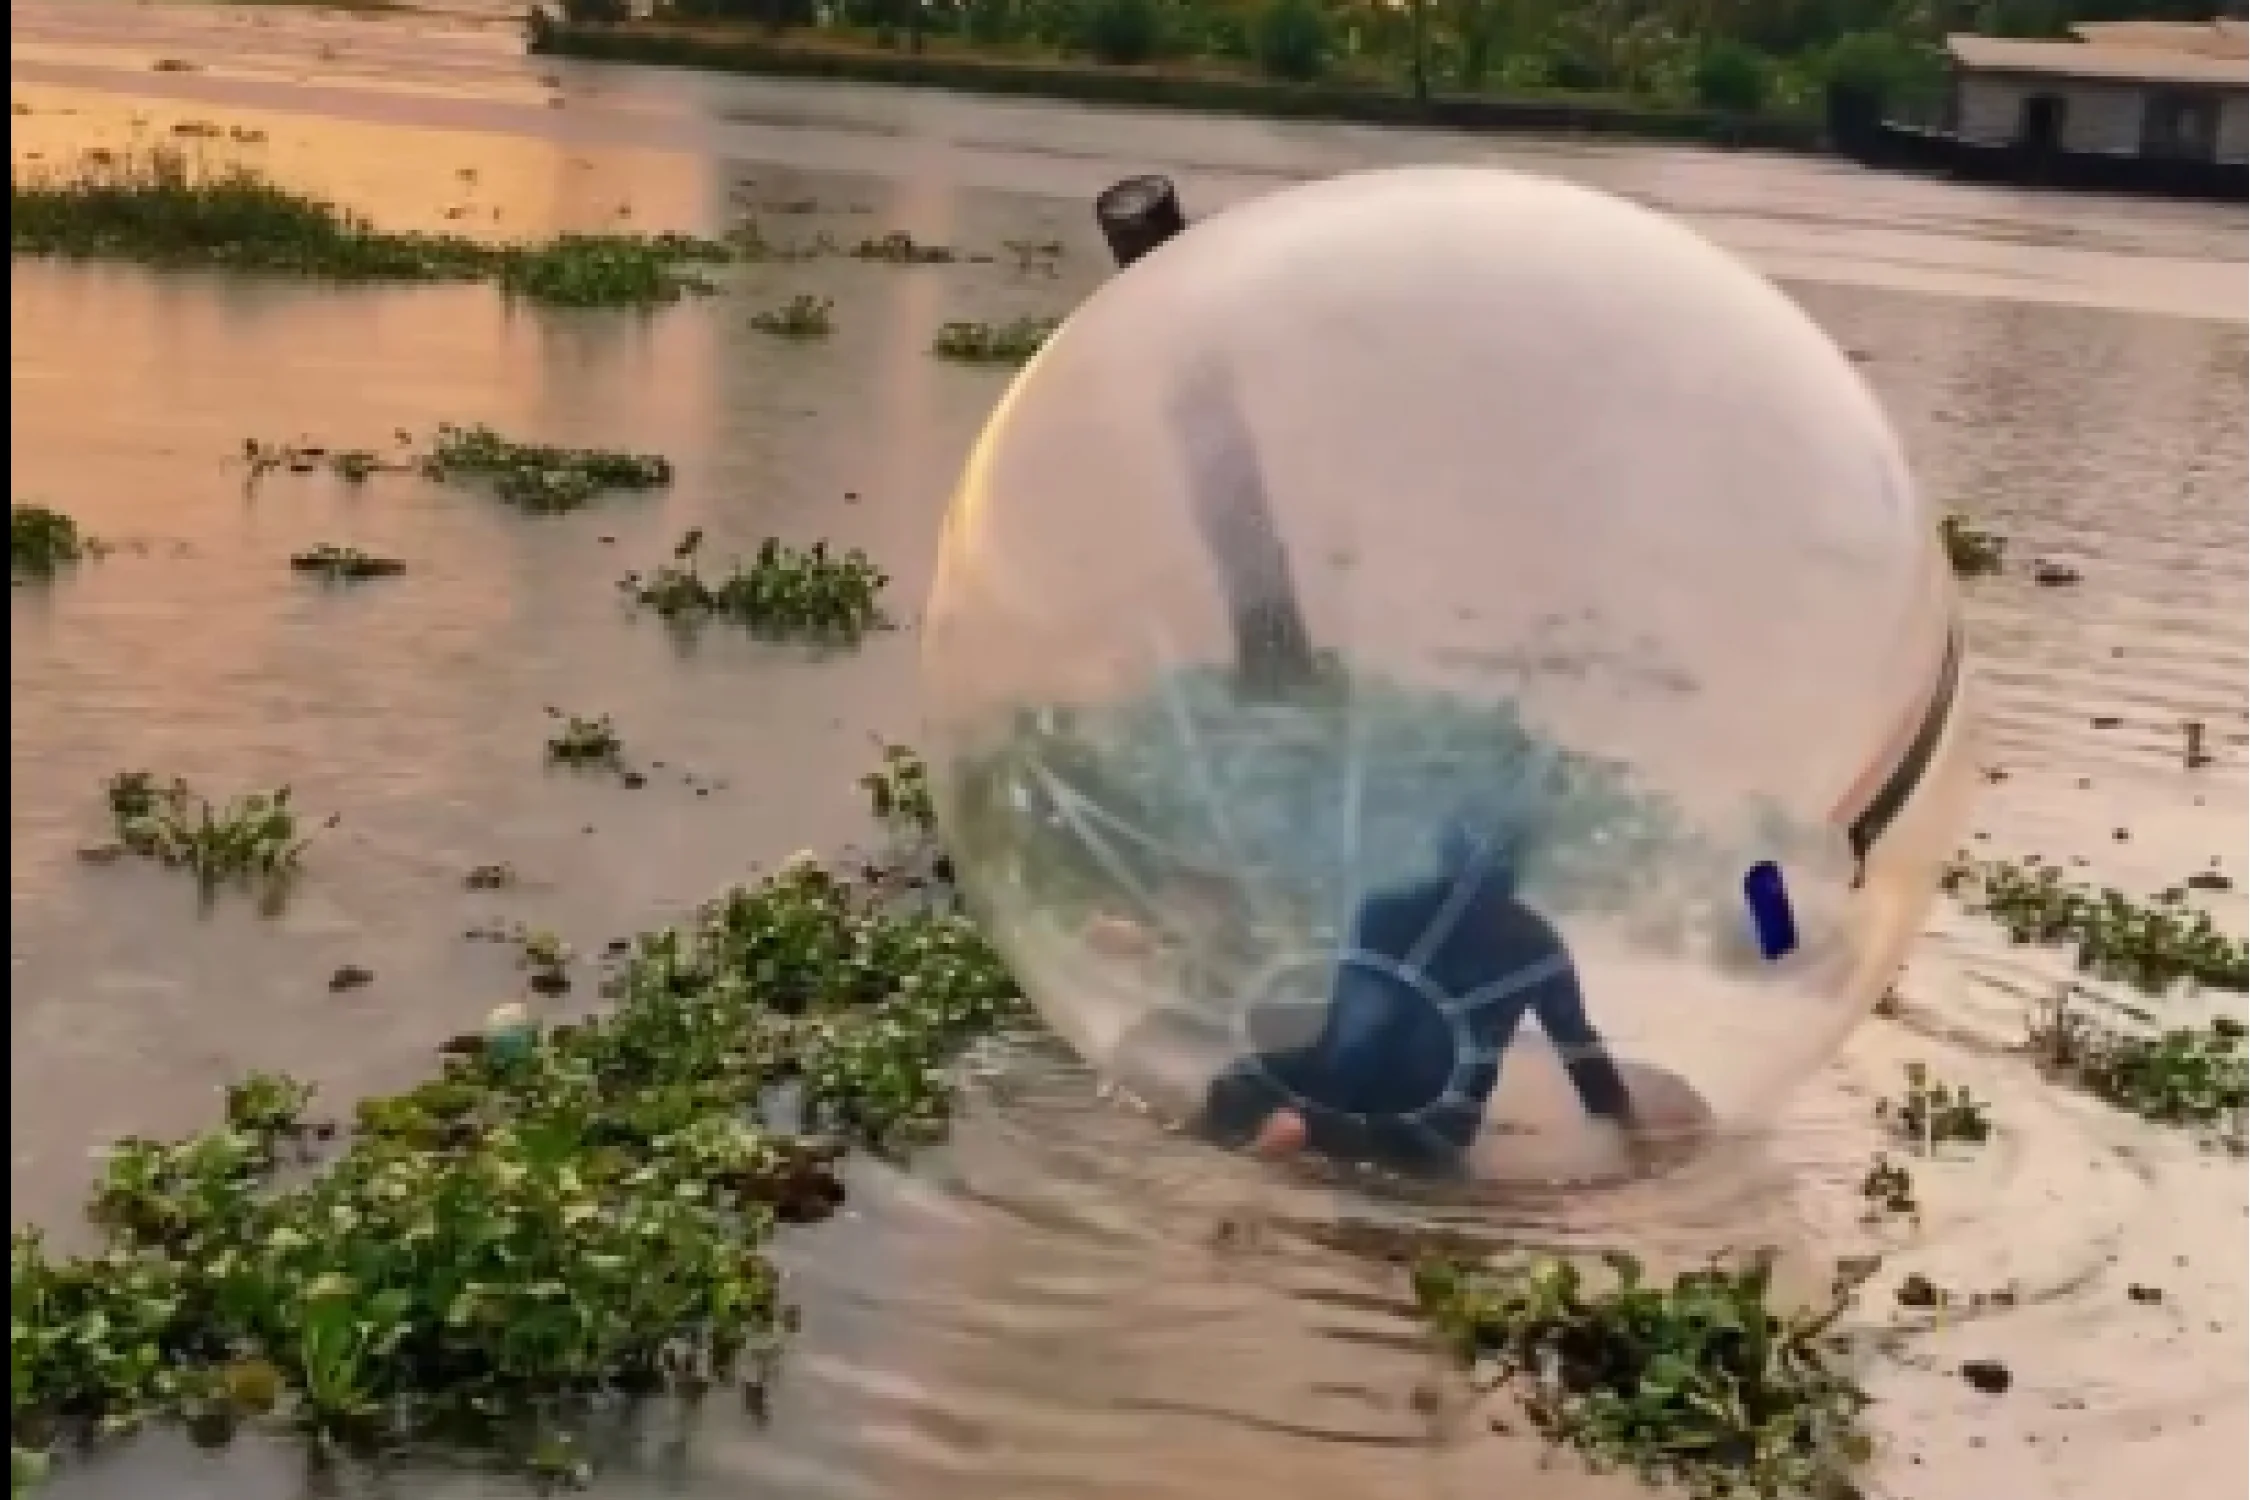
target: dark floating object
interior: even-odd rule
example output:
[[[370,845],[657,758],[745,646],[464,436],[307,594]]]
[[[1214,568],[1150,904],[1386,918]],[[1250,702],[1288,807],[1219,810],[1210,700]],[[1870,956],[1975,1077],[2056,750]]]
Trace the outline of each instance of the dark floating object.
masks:
[[[1963,1379],[1980,1392],[1991,1395],[2003,1394],[2012,1387],[2012,1374],[2006,1365],[1994,1360],[1970,1360],[1961,1365],[1960,1372]]]
[[[375,977],[373,971],[362,966],[347,964],[336,969],[329,982],[329,989],[333,992],[340,992],[361,987],[371,983]]]
[[[354,548],[323,544],[290,557],[290,566],[295,571],[316,575],[333,582],[347,582],[398,575],[405,571],[405,564],[400,560],[371,555]]]
[[[2182,727],[2186,743],[2184,759],[2188,769],[2197,769],[2210,765],[2214,757],[2205,749],[2206,726],[2199,721],[2190,720],[2183,723]]]
[[[1776,961],[1795,951],[1799,943],[1798,929],[1782,873],[1773,861],[1760,861],[1746,873],[1743,880],[1743,891],[1761,953],[1768,961]]]
[[[1159,174],[1132,177],[1112,185],[1096,198],[1095,215],[1118,267],[1125,269],[1188,227],[1173,182]]]

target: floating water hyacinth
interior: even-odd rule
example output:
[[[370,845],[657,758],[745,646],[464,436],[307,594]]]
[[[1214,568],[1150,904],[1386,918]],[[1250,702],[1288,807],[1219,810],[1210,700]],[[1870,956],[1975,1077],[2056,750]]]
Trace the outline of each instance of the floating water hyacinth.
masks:
[[[672,465],[661,455],[566,447],[515,441],[486,426],[441,424],[430,452],[419,461],[425,476],[443,482],[484,481],[500,499],[527,511],[547,514],[577,509],[608,490],[644,491],[669,485],[673,475]]]
[[[99,548],[67,514],[40,505],[13,503],[11,513],[10,563],[12,577],[50,578],[67,565],[76,562]]]
[[[696,269],[735,258],[728,245],[687,235],[568,234],[540,243],[492,244],[460,236],[384,231],[331,201],[280,184],[249,165],[199,160],[169,146],[124,152],[88,151],[67,166],[15,172],[11,184],[11,247],[14,254],[126,260],[161,266],[200,266],[351,282],[496,282],[506,294],[532,302],[571,307],[656,307],[715,289]]]
[[[942,325],[933,341],[932,352],[938,357],[966,364],[1021,366],[1031,359],[1059,327],[1059,319],[1026,317],[999,324],[967,321],[950,321]]]

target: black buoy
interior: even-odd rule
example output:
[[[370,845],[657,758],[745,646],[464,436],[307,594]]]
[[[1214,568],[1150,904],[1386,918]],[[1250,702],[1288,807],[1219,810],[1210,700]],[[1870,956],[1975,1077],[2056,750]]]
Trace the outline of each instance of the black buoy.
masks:
[[[1159,174],[1126,178],[1103,191],[1095,201],[1095,214],[1119,269],[1129,266],[1188,227],[1173,182]]]

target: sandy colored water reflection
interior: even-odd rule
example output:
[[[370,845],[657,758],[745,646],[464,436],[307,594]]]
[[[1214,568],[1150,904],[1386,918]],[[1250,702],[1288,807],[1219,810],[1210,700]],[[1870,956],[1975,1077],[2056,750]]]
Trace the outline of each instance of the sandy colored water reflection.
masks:
[[[1934,495],[2085,571],[2081,587],[2047,592],[2012,572],[1971,597],[2000,782],[1977,816],[1993,847],[2083,856],[2127,888],[2152,889],[2216,858],[2239,876],[2244,824],[2244,347],[2239,211],[1962,192],[1811,163],[1204,121],[616,70],[527,68],[504,29],[45,3],[16,6],[16,154],[170,136],[185,118],[265,131],[244,153],[394,224],[526,235],[559,226],[721,227],[749,210],[780,235],[898,228],[983,251],[1011,238],[1066,240],[1059,280],[983,265],[905,272],[832,260],[747,270],[727,297],[650,316],[512,311],[485,289],[338,290],[94,267],[13,264],[11,488],[145,546],[11,602],[12,1212],[63,1220],[98,1141],[202,1120],[217,1082],[249,1066],[305,1071],[343,1099],[419,1072],[431,1045],[515,990],[508,955],[460,934],[496,917],[550,926],[591,951],[800,846],[829,847],[863,830],[851,774],[915,719],[910,633],[826,664],[715,633],[691,651],[621,611],[612,583],[698,525],[722,553],[774,532],[866,545],[919,597],[952,474],[999,385],[925,356],[937,322],[1061,312],[1104,274],[1081,195],[1124,170],[1173,165],[1200,206],[1367,159],[1503,154],[1672,203],[1761,259],[1866,363]],[[1608,1495],[1621,1486],[1532,1475],[1533,1455],[1491,1438],[1411,1332],[1394,1267],[1332,1246],[1355,1206],[1223,1167],[1088,1099],[1083,1080],[1041,1054],[1001,1052],[957,1141],[908,1177],[868,1167],[852,1215],[787,1247],[807,1321],[767,1433],[720,1412],[685,1457],[653,1444],[606,1493],[1062,1497]],[[2241,1174],[2038,1088],[1991,1051],[2051,962],[1994,947],[1981,924],[1943,916],[1915,966],[1909,1026],[1870,1027],[1766,1148],[1620,1215],[1661,1250],[1761,1237],[1790,1246],[1797,1275],[1864,1240],[1851,1201],[1871,1141],[1865,1106],[1905,1056],[1929,1056],[2000,1101],[2001,1146],[1936,1178],[1921,1264],[1976,1284],[2014,1275],[2039,1294],[2015,1316],[1913,1346],[1936,1375],[1886,1374],[1894,1431],[1926,1491],[2106,1497],[2171,1463],[2206,1477],[2241,1451]],[[231,788],[287,779],[311,811],[342,813],[280,924],[227,908],[205,922],[175,881],[72,857],[99,829],[99,778],[141,763]],[[250,495],[230,460],[245,437],[375,443],[446,420],[487,420],[526,436],[664,450],[680,467],[671,492],[535,522],[408,479],[275,478]],[[304,1488],[295,1465],[251,1452],[220,1461],[149,1443],[56,1493],[277,1498]],[[705,795],[662,771],[641,792],[541,771],[544,705],[613,714],[634,753],[726,784]],[[312,591],[281,560],[313,541],[349,541],[408,559],[406,576],[352,594]],[[800,290],[836,298],[838,336],[800,348],[753,335],[748,313]],[[2035,1394],[1999,1413],[1967,1406],[1944,1361],[1969,1353],[2019,1358]],[[1560,1233],[1548,1206],[1440,1212],[1483,1235]],[[2209,722],[2220,762],[2191,776],[2179,763],[2179,720]],[[504,897],[463,892],[461,873],[498,859],[533,878]],[[2180,1313],[2134,1321],[2119,1287],[2161,1281]],[[473,1476],[411,1477],[402,1494],[515,1493]],[[374,967],[375,985],[339,998],[324,982],[344,962]],[[205,75],[147,75],[147,57],[207,57]]]

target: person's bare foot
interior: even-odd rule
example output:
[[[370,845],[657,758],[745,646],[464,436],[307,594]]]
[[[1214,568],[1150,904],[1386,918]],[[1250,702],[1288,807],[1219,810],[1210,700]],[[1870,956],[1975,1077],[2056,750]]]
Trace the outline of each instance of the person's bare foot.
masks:
[[[1649,1121],[1635,1120],[1619,1124],[1630,1175],[1636,1179],[1648,1179],[1664,1174],[1674,1163],[1679,1143],[1676,1139],[1652,1127]]]
[[[1276,1110],[1266,1118],[1250,1147],[1253,1154],[1270,1159],[1288,1158],[1302,1152],[1307,1144],[1308,1128],[1301,1114],[1292,1109],[1282,1108]]]

